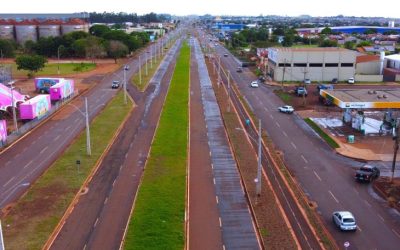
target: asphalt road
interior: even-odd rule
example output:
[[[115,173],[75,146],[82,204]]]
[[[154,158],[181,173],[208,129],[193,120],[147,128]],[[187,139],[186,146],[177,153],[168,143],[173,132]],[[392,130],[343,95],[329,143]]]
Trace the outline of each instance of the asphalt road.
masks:
[[[272,92],[273,88],[264,85],[259,88],[250,88],[249,83],[256,78],[248,69],[244,69],[243,73],[236,73],[238,63],[225,48],[217,45],[216,50],[221,57],[222,64],[229,70],[240,91],[245,97],[256,115],[261,118],[263,126],[266,130],[276,146],[283,151],[285,161],[290,170],[298,181],[309,199],[317,203],[317,209],[326,225],[336,240],[339,246],[343,246],[344,242],[348,241],[350,245],[349,249],[398,249],[400,242],[400,215],[392,209],[388,208],[385,202],[378,198],[370,186],[357,183],[353,181],[354,168],[363,164],[335,154],[297,114],[289,115],[277,112],[277,107],[283,105],[282,101]],[[331,213],[337,210],[350,210],[355,216],[359,227],[356,233],[341,232],[332,224]],[[222,55],[228,53],[228,58]]]
[[[64,115],[62,118],[54,116],[32,131],[0,154],[0,210],[19,198],[28,188],[58,157],[73,140],[85,127],[84,117],[82,113],[84,109],[82,98],[78,97],[71,103],[81,110],[80,111],[70,108],[72,110],[68,115]],[[121,68],[112,74],[105,75],[98,84],[82,97],[87,97],[90,120],[94,118],[111,99],[116,94],[116,90],[111,90],[111,84],[112,80],[118,80],[123,81],[123,70]],[[127,63],[130,67],[126,74],[128,80],[138,69],[138,59],[136,58]],[[149,50],[157,44],[153,44],[147,48]],[[147,50],[142,52],[143,57]]]
[[[139,100],[135,100],[137,105],[134,112],[127,122],[88,186],[88,192],[82,196],[71,214],[67,219],[51,248],[56,249],[118,249],[121,244],[143,171],[162,108],[172,75],[176,57],[181,44],[179,41],[171,50],[159,69],[160,74],[156,74],[148,88],[144,93],[139,93],[131,87],[130,92],[133,96],[144,96]]]

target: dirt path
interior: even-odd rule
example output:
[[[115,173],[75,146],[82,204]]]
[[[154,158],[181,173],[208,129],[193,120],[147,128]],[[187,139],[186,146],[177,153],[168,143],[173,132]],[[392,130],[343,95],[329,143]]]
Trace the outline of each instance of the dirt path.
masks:
[[[213,249],[222,249],[222,237],[219,224],[219,214],[216,201],[213,180],[213,176],[209,151],[207,133],[201,98],[201,94],[199,78],[197,67],[198,67],[192,51],[190,79],[191,83],[190,88],[191,92],[190,101],[190,159],[189,182],[189,202],[188,249],[192,250]]]

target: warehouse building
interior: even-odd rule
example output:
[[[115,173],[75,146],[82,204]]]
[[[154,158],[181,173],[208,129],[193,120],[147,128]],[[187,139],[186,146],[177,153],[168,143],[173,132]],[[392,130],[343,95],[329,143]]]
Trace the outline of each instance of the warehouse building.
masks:
[[[276,81],[302,81],[305,79],[309,79],[312,81],[322,81],[329,82],[336,78],[339,81],[346,81],[350,78],[354,77],[355,73],[356,57],[357,52],[340,48],[287,48],[268,48],[268,74]]]

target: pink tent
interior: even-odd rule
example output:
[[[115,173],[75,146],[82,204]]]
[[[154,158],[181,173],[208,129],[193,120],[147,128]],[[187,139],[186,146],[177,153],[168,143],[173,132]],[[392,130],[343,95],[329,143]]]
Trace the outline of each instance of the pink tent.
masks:
[[[12,105],[12,94],[14,95],[14,105],[17,105],[17,103],[21,103],[24,102],[27,96],[21,94],[17,91],[15,89],[12,91],[13,93],[11,93],[11,88],[8,87],[0,83],[0,110],[6,111],[8,107],[11,107]]]

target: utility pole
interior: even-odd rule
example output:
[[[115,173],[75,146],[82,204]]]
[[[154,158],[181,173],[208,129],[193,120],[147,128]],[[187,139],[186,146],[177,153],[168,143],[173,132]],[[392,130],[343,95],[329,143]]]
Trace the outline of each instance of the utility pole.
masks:
[[[393,138],[395,144],[394,145],[394,152],[392,165],[392,169],[391,182],[393,182],[394,175],[396,162],[397,154],[399,147],[399,127],[400,127],[398,123],[399,120],[396,120],[394,131]]]
[[[15,132],[17,133],[19,132],[18,127],[17,119],[16,116],[16,112],[14,96],[14,91],[15,87],[11,83],[10,90],[11,90],[12,104],[13,120]]]
[[[283,91],[283,85],[284,79],[286,68],[286,60],[285,58],[284,63],[283,74],[282,75],[281,88]]]
[[[261,119],[259,119],[259,127],[258,150],[258,160],[257,177],[257,184],[256,188],[257,196],[260,196],[261,194],[261,174],[262,170],[261,163],[261,141],[262,137],[261,132]]]
[[[141,87],[142,83],[141,68],[141,58],[139,55],[139,84]]]
[[[229,89],[231,88],[230,83],[230,72],[228,69],[228,106],[227,110],[229,113],[231,108],[230,105],[231,101],[230,94],[231,90]]]
[[[87,153],[90,157],[91,155],[91,151],[90,134],[89,121],[89,117],[88,106],[87,97],[85,97],[85,105],[86,113],[85,111],[86,122],[86,126],[87,142]]]
[[[220,86],[221,78],[221,58],[222,57],[218,56],[218,87]]]
[[[124,71],[123,77],[124,75],[124,84],[123,82],[124,90],[124,104],[127,104],[127,88],[126,83],[127,85],[126,80],[126,71],[128,70],[128,66],[126,64],[124,67],[123,73]]]
[[[146,56],[145,61],[146,59],[145,68],[145,74],[147,77],[148,73],[148,56],[146,52]]]

